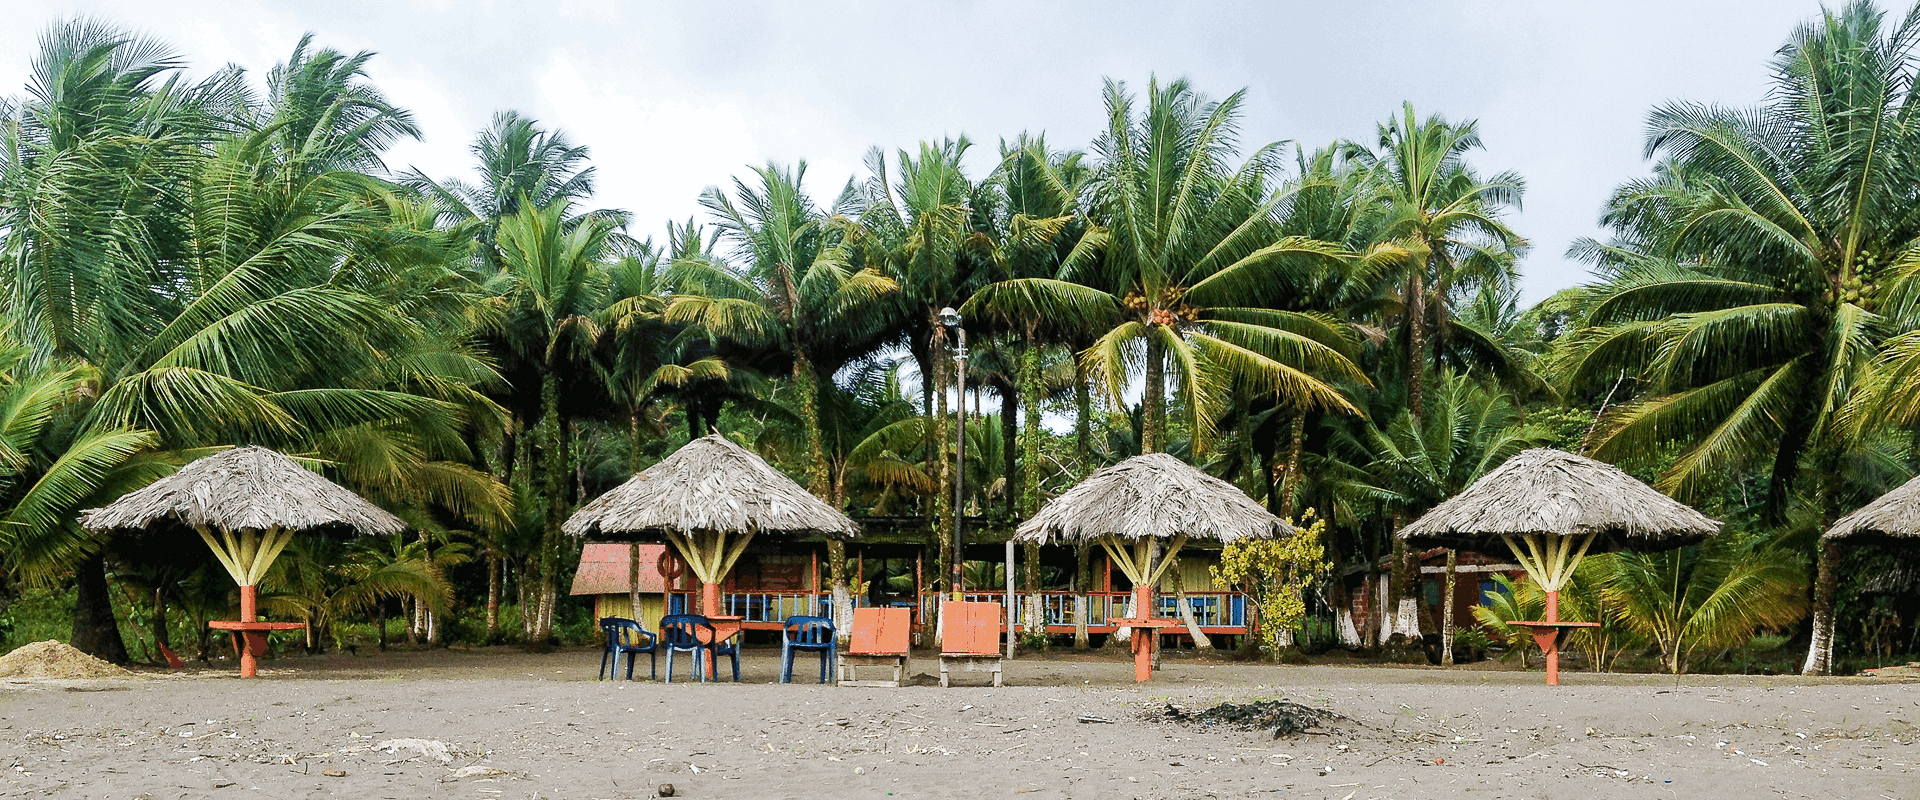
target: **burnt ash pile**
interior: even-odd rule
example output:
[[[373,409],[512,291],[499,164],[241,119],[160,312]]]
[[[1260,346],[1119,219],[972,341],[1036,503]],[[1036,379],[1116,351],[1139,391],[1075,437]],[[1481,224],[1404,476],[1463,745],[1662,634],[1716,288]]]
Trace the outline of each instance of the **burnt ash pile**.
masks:
[[[1336,723],[1351,720],[1335,712],[1285,701],[1260,701],[1246,704],[1223,703],[1196,714],[1168,703],[1163,719],[1184,724],[1206,726],[1219,726],[1240,730],[1271,730],[1275,739],[1302,734],[1331,732],[1320,729],[1334,727]]]

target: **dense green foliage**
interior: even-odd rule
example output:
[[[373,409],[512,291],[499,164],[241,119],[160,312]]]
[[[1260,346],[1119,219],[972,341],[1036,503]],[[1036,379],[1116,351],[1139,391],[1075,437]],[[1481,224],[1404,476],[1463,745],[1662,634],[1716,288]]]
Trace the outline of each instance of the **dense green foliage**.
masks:
[[[198,547],[83,532],[76,516],[217,447],[259,443],[289,452],[408,520],[408,538],[293,547],[267,582],[266,608],[313,623],[307,647],[339,646],[397,615],[408,639],[549,643],[583,627],[560,593],[579,550],[558,528],[577,506],[691,439],[715,430],[748,443],[811,491],[852,513],[923,518],[929,563],[943,563],[956,515],[984,515],[994,536],[1093,469],[1144,452],[1172,452],[1239,486],[1280,515],[1319,508],[1329,573],[1303,600],[1297,584],[1322,570],[1268,558],[1231,576],[1294,582],[1257,590],[1283,617],[1344,612],[1350,581],[1385,582],[1388,612],[1361,629],[1319,622],[1359,646],[1438,630],[1412,600],[1418,555],[1395,546],[1394,531],[1525,447],[1556,446],[1611,460],[1729,523],[1727,541],[1678,553],[1593,560],[1570,588],[1567,609],[1607,621],[1584,645],[1602,661],[1645,645],[1678,671],[1762,631],[1796,633],[1813,600],[1874,614],[1875,631],[1839,630],[1838,652],[1890,651],[1915,609],[1914,587],[1812,580],[1818,530],[1914,473],[1920,406],[1920,94],[1920,16],[1893,20],[1858,2],[1795,30],[1773,65],[1774,93],[1756,109],[1673,102],[1650,113],[1651,175],[1621,183],[1601,216],[1609,237],[1575,244],[1596,278],[1526,310],[1516,300],[1527,239],[1510,225],[1525,180],[1489,169],[1477,122],[1391,109],[1373,134],[1310,149],[1242,145],[1243,90],[1216,101],[1185,81],[1104,84],[1105,126],[1084,149],[1059,149],[1035,131],[1002,140],[983,175],[967,137],[868,153],[864,173],[814,184],[805,164],[755,166],[701,194],[702,217],[668,225],[665,242],[637,238],[625,211],[587,208],[597,180],[588,146],[511,110],[476,135],[470,177],[390,172],[382,152],[420,130],[365,77],[371,53],[341,54],[303,39],[264,77],[229,68],[196,81],[168,47],[90,20],[54,23],[43,37],[31,80],[0,123],[0,599],[15,630],[43,630],[47,613],[71,613],[76,644],[125,659],[124,639],[175,641],[233,602]],[[861,580],[837,543],[828,560],[840,603]],[[1025,592],[1076,579],[1029,556]],[[1488,620],[1493,634],[1531,599],[1520,586]],[[965,375],[951,358],[959,332],[969,337]],[[954,429],[960,378],[972,418]]]

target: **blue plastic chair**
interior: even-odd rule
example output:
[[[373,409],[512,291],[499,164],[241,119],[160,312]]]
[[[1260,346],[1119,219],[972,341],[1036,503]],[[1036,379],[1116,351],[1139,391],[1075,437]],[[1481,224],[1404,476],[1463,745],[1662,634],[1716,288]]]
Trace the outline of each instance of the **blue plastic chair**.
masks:
[[[650,655],[650,678],[657,679],[658,638],[655,634],[648,632],[637,622],[630,619],[610,617],[600,619],[599,625],[607,637],[601,665],[600,679],[611,679],[619,673],[622,656],[627,657],[626,678],[632,681],[635,655],[642,653]]]
[[[819,651],[820,656],[820,683],[828,683],[831,677],[836,677],[837,638],[835,628],[830,618],[809,616],[791,616],[783,623],[780,683],[791,683],[796,651],[807,650]]]
[[[738,645],[712,641],[716,638],[715,628],[704,615],[671,615],[662,618],[660,640],[667,653],[667,683],[672,682],[674,652],[688,652],[693,656],[692,667],[696,681],[706,681],[706,672],[703,656],[716,659],[723,655],[731,657],[734,681],[740,681]]]

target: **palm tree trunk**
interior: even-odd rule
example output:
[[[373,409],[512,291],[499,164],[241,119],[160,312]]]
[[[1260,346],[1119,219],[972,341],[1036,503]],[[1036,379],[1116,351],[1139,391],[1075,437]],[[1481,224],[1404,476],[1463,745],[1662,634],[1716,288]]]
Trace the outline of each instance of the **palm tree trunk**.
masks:
[[[948,357],[946,335],[935,319],[930,356],[934,372],[935,412],[931,428],[935,442],[931,451],[935,454],[937,485],[934,500],[936,519],[937,550],[940,560],[929,583],[929,587],[944,587],[950,579],[950,567],[953,557],[952,546],[953,516],[959,512],[954,506],[954,472],[952,444],[953,429],[949,423],[948,392],[953,367]]]
[[[487,558],[488,566],[488,592],[486,612],[485,643],[492,644],[497,635],[502,592],[503,566],[500,556],[489,554]]]
[[[115,664],[125,664],[130,661],[114,615],[106,574],[105,555],[95,554],[81,561],[75,568],[76,588],[76,602],[73,620],[71,643],[76,649]]]
[[[1005,490],[1003,500],[1004,510],[1008,518],[1017,518],[1024,508],[1025,474],[1032,470],[1024,469],[1021,461],[1023,456],[1019,411],[1024,406],[1025,398],[1011,391],[1002,394],[1000,416],[1003,458],[1002,469]]]
[[[1089,384],[1090,378],[1085,367],[1078,357],[1074,357],[1075,387],[1075,468],[1078,472],[1076,477],[1083,477],[1092,471],[1090,467],[1092,444],[1091,418],[1093,414],[1091,392]]]
[[[829,571],[831,583],[833,621],[838,638],[844,641],[850,638],[853,608],[853,599],[850,590],[845,542],[836,538],[828,538],[828,547]]]
[[[1076,560],[1075,587],[1075,629],[1073,646],[1075,650],[1090,650],[1090,639],[1088,629],[1088,616],[1091,611],[1090,593],[1092,589],[1090,567],[1090,547],[1083,540],[1075,545]]]
[[[559,382],[554,365],[549,365],[542,381],[542,416],[541,423],[547,509],[540,550],[539,601],[533,633],[535,647],[544,646],[552,630],[552,605],[548,598],[553,593],[559,567],[559,555],[563,542],[563,534],[560,529],[567,515],[568,478],[572,471],[566,434],[567,428],[559,407]]]
[[[1170,571],[1174,578],[1176,598],[1180,617],[1195,644],[1196,650],[1209,651],[1213,649],[1213,644],[1201,629],[1193,613],[1184,590],[1184,577],[1180,571],[1180,566],[1176,564]]]
[[[1831,667],[1839,561],[1840,552],[1837,543],[1820,542],[1815,587],[1812,640],[1802,670],[1805,675],[1825,675]]]
[[[1287,457],[1282,478],[1280,509],[1279,516],[1292,519],[1295,495],[1299,484],[1298,474],[1303,444],[1306,414],[1303,410],[1293,413]]]
[[[1423,416],[1424,404],[1424,383],[1425,347],[1427,314],[1423,282],[1424,258],[1418,261],[1418,269],[1409,277],[1407,304],[1408,343],[1407,364],[1408,407],[1416,427]]]
[[[807,476],[807,485],[809,492],[822,499],[828,499],[830,487],[818,408],[819,392],[819,382],[813,366],[805,354],[796,349],[792,371],[795,382],[795,389],[800,397],[802,423],[805,433],[808,451]]]
[[[1165,447],[1167,414],[1165,392],[1165,356],[1164,347],[1157,337],[1150,335],[1147,341],[1143,406],[1143,430],[1141,448],[1142,454],[1161,452]]]

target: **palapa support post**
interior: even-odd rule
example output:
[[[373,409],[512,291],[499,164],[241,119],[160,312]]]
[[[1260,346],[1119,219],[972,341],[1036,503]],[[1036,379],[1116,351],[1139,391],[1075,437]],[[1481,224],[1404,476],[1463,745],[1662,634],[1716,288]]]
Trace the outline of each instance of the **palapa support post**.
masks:
[[[238,534],[222,529],[217,540],[213,532],[202,526],[196,529],[240,587],[239,621],[209,621],[209,628],[229,631],[234,638],[238,654],[241,678],[257,677],[259,656],[265,655],[268,643],[267,632],[273,630],[298,630],[307,627],[302,622],[263,622],[258,619],[258,584],[291,538],[292,531],[274,528],[263,531],[243,529]]]
[[[1527,629],[1544,654],[1547,685],[1559,686],[1559,659],[1561,648],[1574,628],[1597,627],[1598,623],[1561,621],[1559,613],[1559,595],[1596,537],[1596,533],[1591,532],[1579,537],[1578,551],[1573,550],[1575,537],[1547,536],[1536,533],[1523,536],[1526,546],[1524,550],[1509,536],[1503,537],[1522,566],[1545,593],[1545,621],[1508,621],[1513,625]]]

